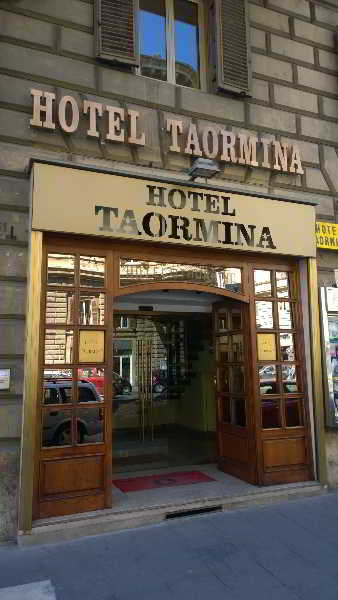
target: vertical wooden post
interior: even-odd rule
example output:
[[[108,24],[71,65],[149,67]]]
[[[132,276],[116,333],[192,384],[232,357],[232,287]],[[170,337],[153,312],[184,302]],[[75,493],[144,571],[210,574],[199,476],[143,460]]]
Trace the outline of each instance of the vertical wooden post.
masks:
[[[319,300],[317,278],[317,263],[315,258],[308,258],[308,265],[309,310],[311,343],[312,371],[314,417],[316,440],[316,449],[317,465],[319,480],[322,484],[327,484],[328,477],[327,474],[327,461],[325,439],[324,400],[323,393],[321,351],[320,330],[319,304]]]
[[[41,305],[42,263],[42,232],[31,231],[28,271],[26,308],[24,379],[23,410],[20,473],[19,506],[19,521],[18,526],[19,534],[31,531],[32,523],[34,462],[35,456],[36,422],[37,405],[39,390],[39,356]]]

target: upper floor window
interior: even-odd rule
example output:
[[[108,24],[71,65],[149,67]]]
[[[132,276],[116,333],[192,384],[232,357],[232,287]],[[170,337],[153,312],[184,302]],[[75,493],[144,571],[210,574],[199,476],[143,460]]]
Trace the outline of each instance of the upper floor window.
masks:
[[[200,74],[201,38],[200,34],[201,14],[201,6],[197,0],[140,0],[140,73],[146,76],[194,88],[200,88]]]
[[[94,0],[97,17],[95,21],[97,56],[104,60],[129,69],[133,67],[142,75],[175,84],[217,92],[228,92],[247,95],[250,89],[250,62],[248,52],[248,0]]]

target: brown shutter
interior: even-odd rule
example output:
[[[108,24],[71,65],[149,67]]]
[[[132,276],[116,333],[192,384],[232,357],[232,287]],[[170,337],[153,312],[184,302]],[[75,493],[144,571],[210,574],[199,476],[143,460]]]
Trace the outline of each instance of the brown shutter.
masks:
[[[96,33],[97,53],[98,57],[122,64],[139,66],[139,38],[138,33],[139,11],[139,0],[96,0]]]
[[[247,0],[214,0],[210,8],[215,38],[213,43],[211,43],[211,56],[216,60],[215,81],[216,87],[218,91],[229,91],[235,93],[249,94],[250,85],[249,52],[249,38]]]

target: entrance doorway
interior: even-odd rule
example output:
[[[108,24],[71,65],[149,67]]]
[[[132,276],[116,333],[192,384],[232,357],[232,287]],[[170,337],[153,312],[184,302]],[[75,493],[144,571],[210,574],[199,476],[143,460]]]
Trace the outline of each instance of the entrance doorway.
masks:
[[[217,459],[216,438],[216,408],[214,378],[214,356],[211,313],[203,314],[153,313],[148,315],[140,312],[116,315],[113,337],[113,351],[122,346],[125,339],[133,350],[130,356],[132,378],[124,376],[115,380],[113,404],[113,468],[116,472],[156,467],[157,468],[207,463]],[[128,329],[119,327],[122,321],[128,323]],[[181,293],[182,303],[185,296]]]
[[[40,322],[40,345],[35,367],[38,377],[35,392],[28,397],[33,406],[35,460],[33,516],[39,518],[109,508],[112,504],[112,466],[116,472],[179,467],[216,461],[220,470],[254,484],[287,483],[312,479],[310,435],[306,390],[298,266],[297,261],[271,257],[244,256],[240,259],[231,255],[202,250],[196,255],[184,250],[163,249],[158,262],[153,261],[155,248],[134,244],[74,240],[71,246],[68,238],[46,236],[44,240],[41,287],[43,298]]]

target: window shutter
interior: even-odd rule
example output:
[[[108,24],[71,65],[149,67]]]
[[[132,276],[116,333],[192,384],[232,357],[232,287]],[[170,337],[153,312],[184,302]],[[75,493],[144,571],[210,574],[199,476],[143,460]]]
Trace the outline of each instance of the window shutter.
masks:
[[[217,66],[215,74],[216,78],[216,86],[218,91],[229,91],[234,93],[249,94],[250,83],[249,38],[247,0],[214,0],[213,5],[211,8],[214,25],[215,40],[213,45]]]
[[[97,56],[103,59],[112,61],[121,64],[138,66],[140,57],[139,48],[138,22],[139,18],[139,0],[96,0],[96,34]]]

